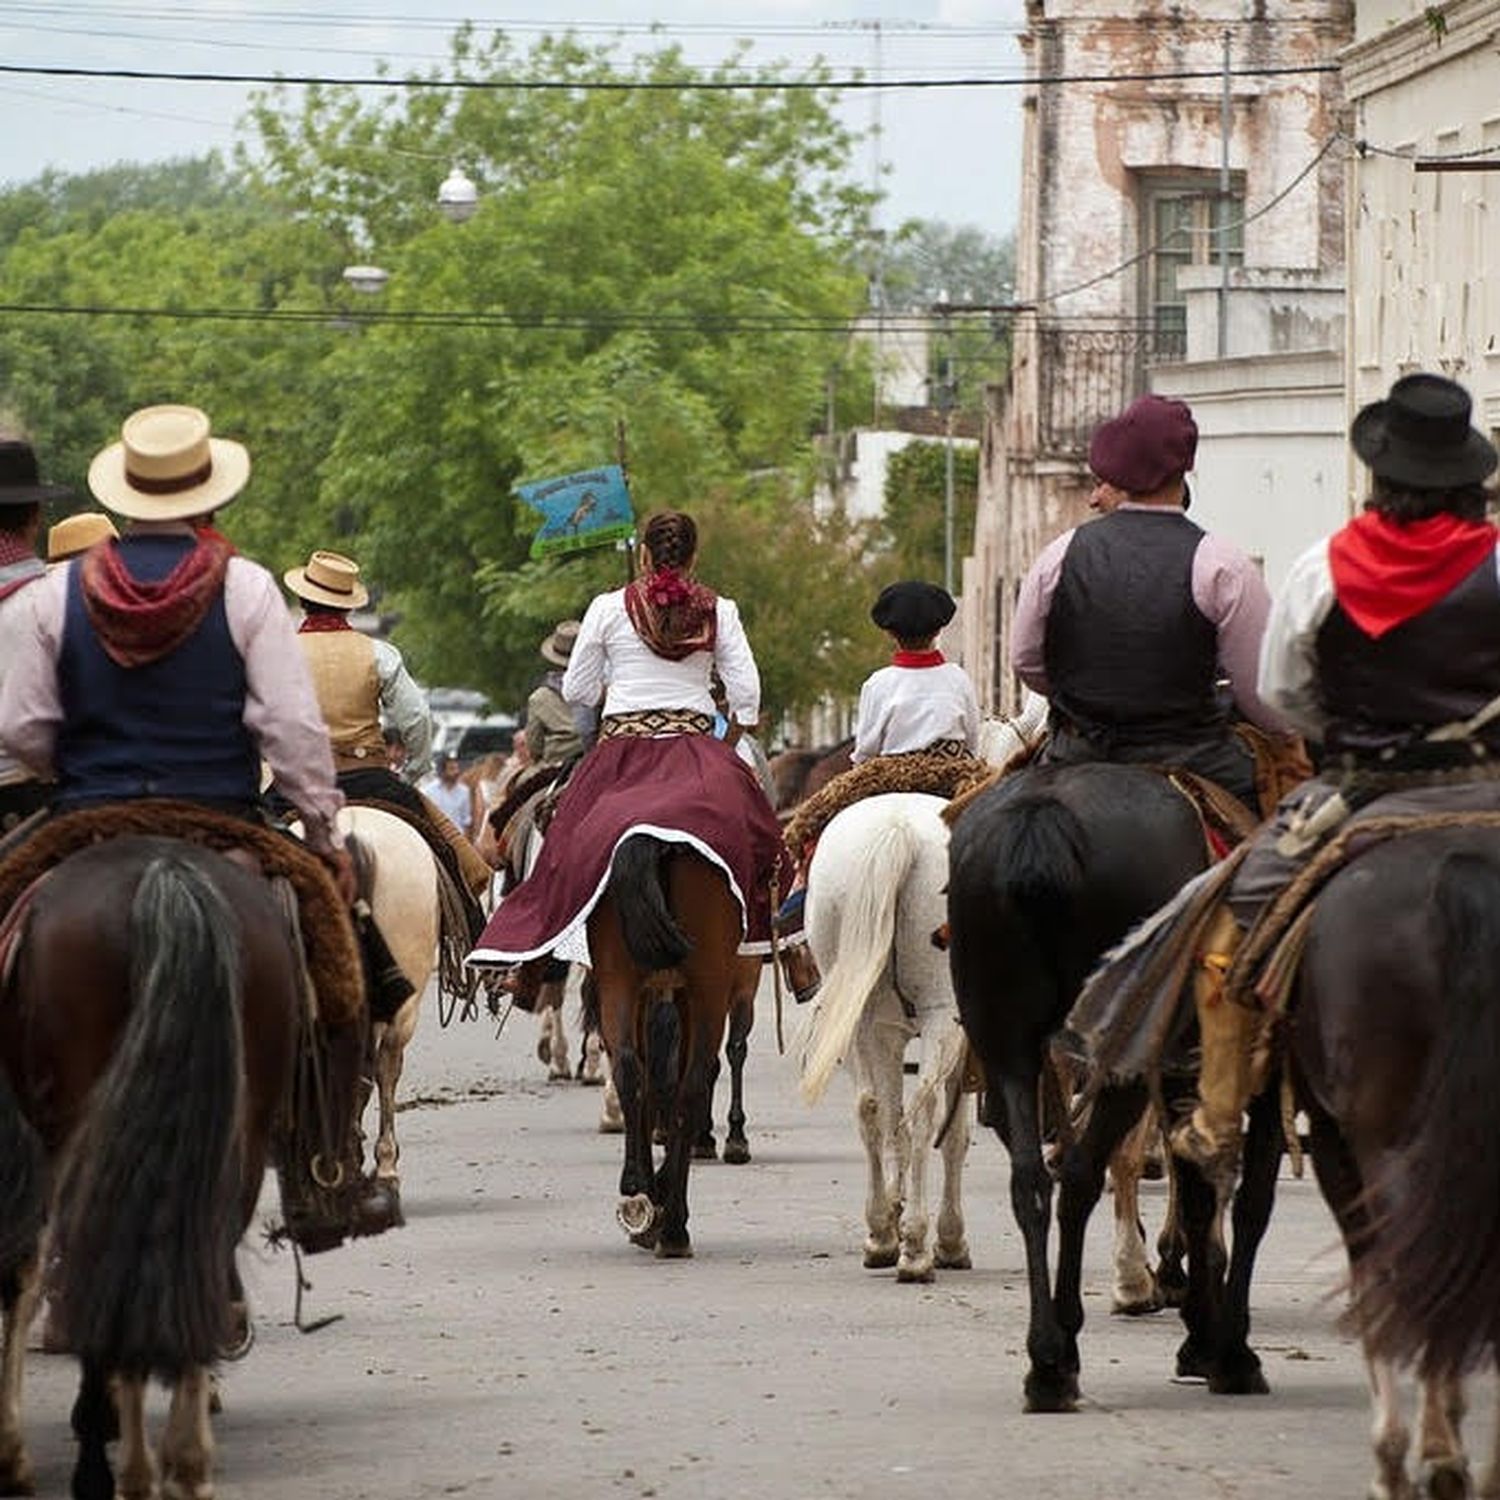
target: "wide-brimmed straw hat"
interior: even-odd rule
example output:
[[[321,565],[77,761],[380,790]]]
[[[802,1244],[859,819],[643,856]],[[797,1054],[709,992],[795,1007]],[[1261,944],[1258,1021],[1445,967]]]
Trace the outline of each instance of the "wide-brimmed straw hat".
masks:
[[[571,619],[560,622],[542,643],[539,649],[542,658],[554,666],[563,667],[567,666],[582,623]]]
[[[1468,392],[1455,382],[1434,374],[1416,373],[1395,381],[1386,399],[1366,405],[1355,417],[1350,434],[1353,449],[1377,477],[1398,484],[1427,489],[1446,489],[1481,483],[1496,469],[1500,456],[1488,438],[1470,426],[1472,404]]]
[[[245,447],[235,441],[211,436],[208,416],[194,406],[160,405],[137,410],[123,423],[120,441],[103,450],[93,459],[88,478],[90,490],[107,509],[134,520],[157,521],[181,520],[209,513],[237,497],[249,479],[250,459]]]
[[[360,581],[360,567],[355,561],[341,554],[326,550],[315,550],[304,567],[291,569],[284,574],[284,581],[291,591],[304,600],[345,610],[360,608],[368,602],[368,591]]]
[[[18,506],[42,503],[67,497],[71,492],[64,487],[40,482],[37,459],[32,445],[22,438],[0,439],[0,506]]]
[[[115,526],[106,515],[98,512],[82,512],[64,518],[50,528],[47,539],[47,562],[59,562],[84,552],[100,541],[119,536]]]

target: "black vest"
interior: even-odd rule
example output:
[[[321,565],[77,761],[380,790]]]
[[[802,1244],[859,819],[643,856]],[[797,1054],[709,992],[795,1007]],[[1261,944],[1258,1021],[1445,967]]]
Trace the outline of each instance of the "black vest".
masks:
[[[1079,527],[1068,546],[1047,617],[1043,658],[1054,707],[1084,735],[1120,744],[1217,738],[1227,719],[1217,696],[1217,628],[1198,608],[1192,596],[1192,562],[1205,533],[1178,511],[1119,510]]]
[[[1315,647],[1321,703],[1330,720],[1323,740],[1329,751],[1367,753],[1398,745],[1437,725],[1469,717],[1500,694],[1500,586],[1495,555],[1490,553],[1465,579],[1432,606],[1375,639],[1362,632],[1337,602],[1316,635]],[[1500,725],[1492,725],[1482,737],[1492,746],[1500,745]]]

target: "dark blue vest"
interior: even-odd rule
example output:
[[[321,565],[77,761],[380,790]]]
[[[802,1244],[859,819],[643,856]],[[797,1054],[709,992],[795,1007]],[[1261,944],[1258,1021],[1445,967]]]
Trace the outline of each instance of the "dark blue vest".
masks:
[[[1192,563],[1204,532],[1176,511],[1119,510],[1079,527],[1068,545],[1049,608],[1044,639],[1044,662],[1054,708],[1081,733],[1119,745],[1222,737],[1227,716],[1216,695],[1217,629],[1196,606],[1192,592]]]
[[[60,807],[154,796],[174,797],[217,804],[252,806],[259,798],[258,752],[243,721],[246,692],[245,665],[230,635],[222,590],[193,634],[163,658],[138,667],[124,668],[110,659],[95,635],[82,595],[80,566],[70,568],[58,677],[63,711],[55,752]],[[173,535],[127,536],[119,545],[128,571],[140,582],[161,581],[189,554],[193,538]]]

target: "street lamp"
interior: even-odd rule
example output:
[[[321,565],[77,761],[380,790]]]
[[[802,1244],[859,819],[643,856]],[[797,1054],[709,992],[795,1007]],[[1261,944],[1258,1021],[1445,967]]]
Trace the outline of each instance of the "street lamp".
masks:
[[[460,167],[454,165],[440,187],[437,200],[440,210],[452,223],[464,223],[477,211],[478,194],[476,186]]]

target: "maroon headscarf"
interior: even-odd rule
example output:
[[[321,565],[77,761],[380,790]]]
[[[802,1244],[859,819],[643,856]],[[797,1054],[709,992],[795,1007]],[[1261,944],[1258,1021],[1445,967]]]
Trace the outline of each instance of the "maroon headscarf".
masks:
[[[712,651],[716,637],[716,593],[671,567],[657,567],[630,583],[625,590],[625,605],[630,622],[650,651],[666,660],[679,661],[699,651]]]

